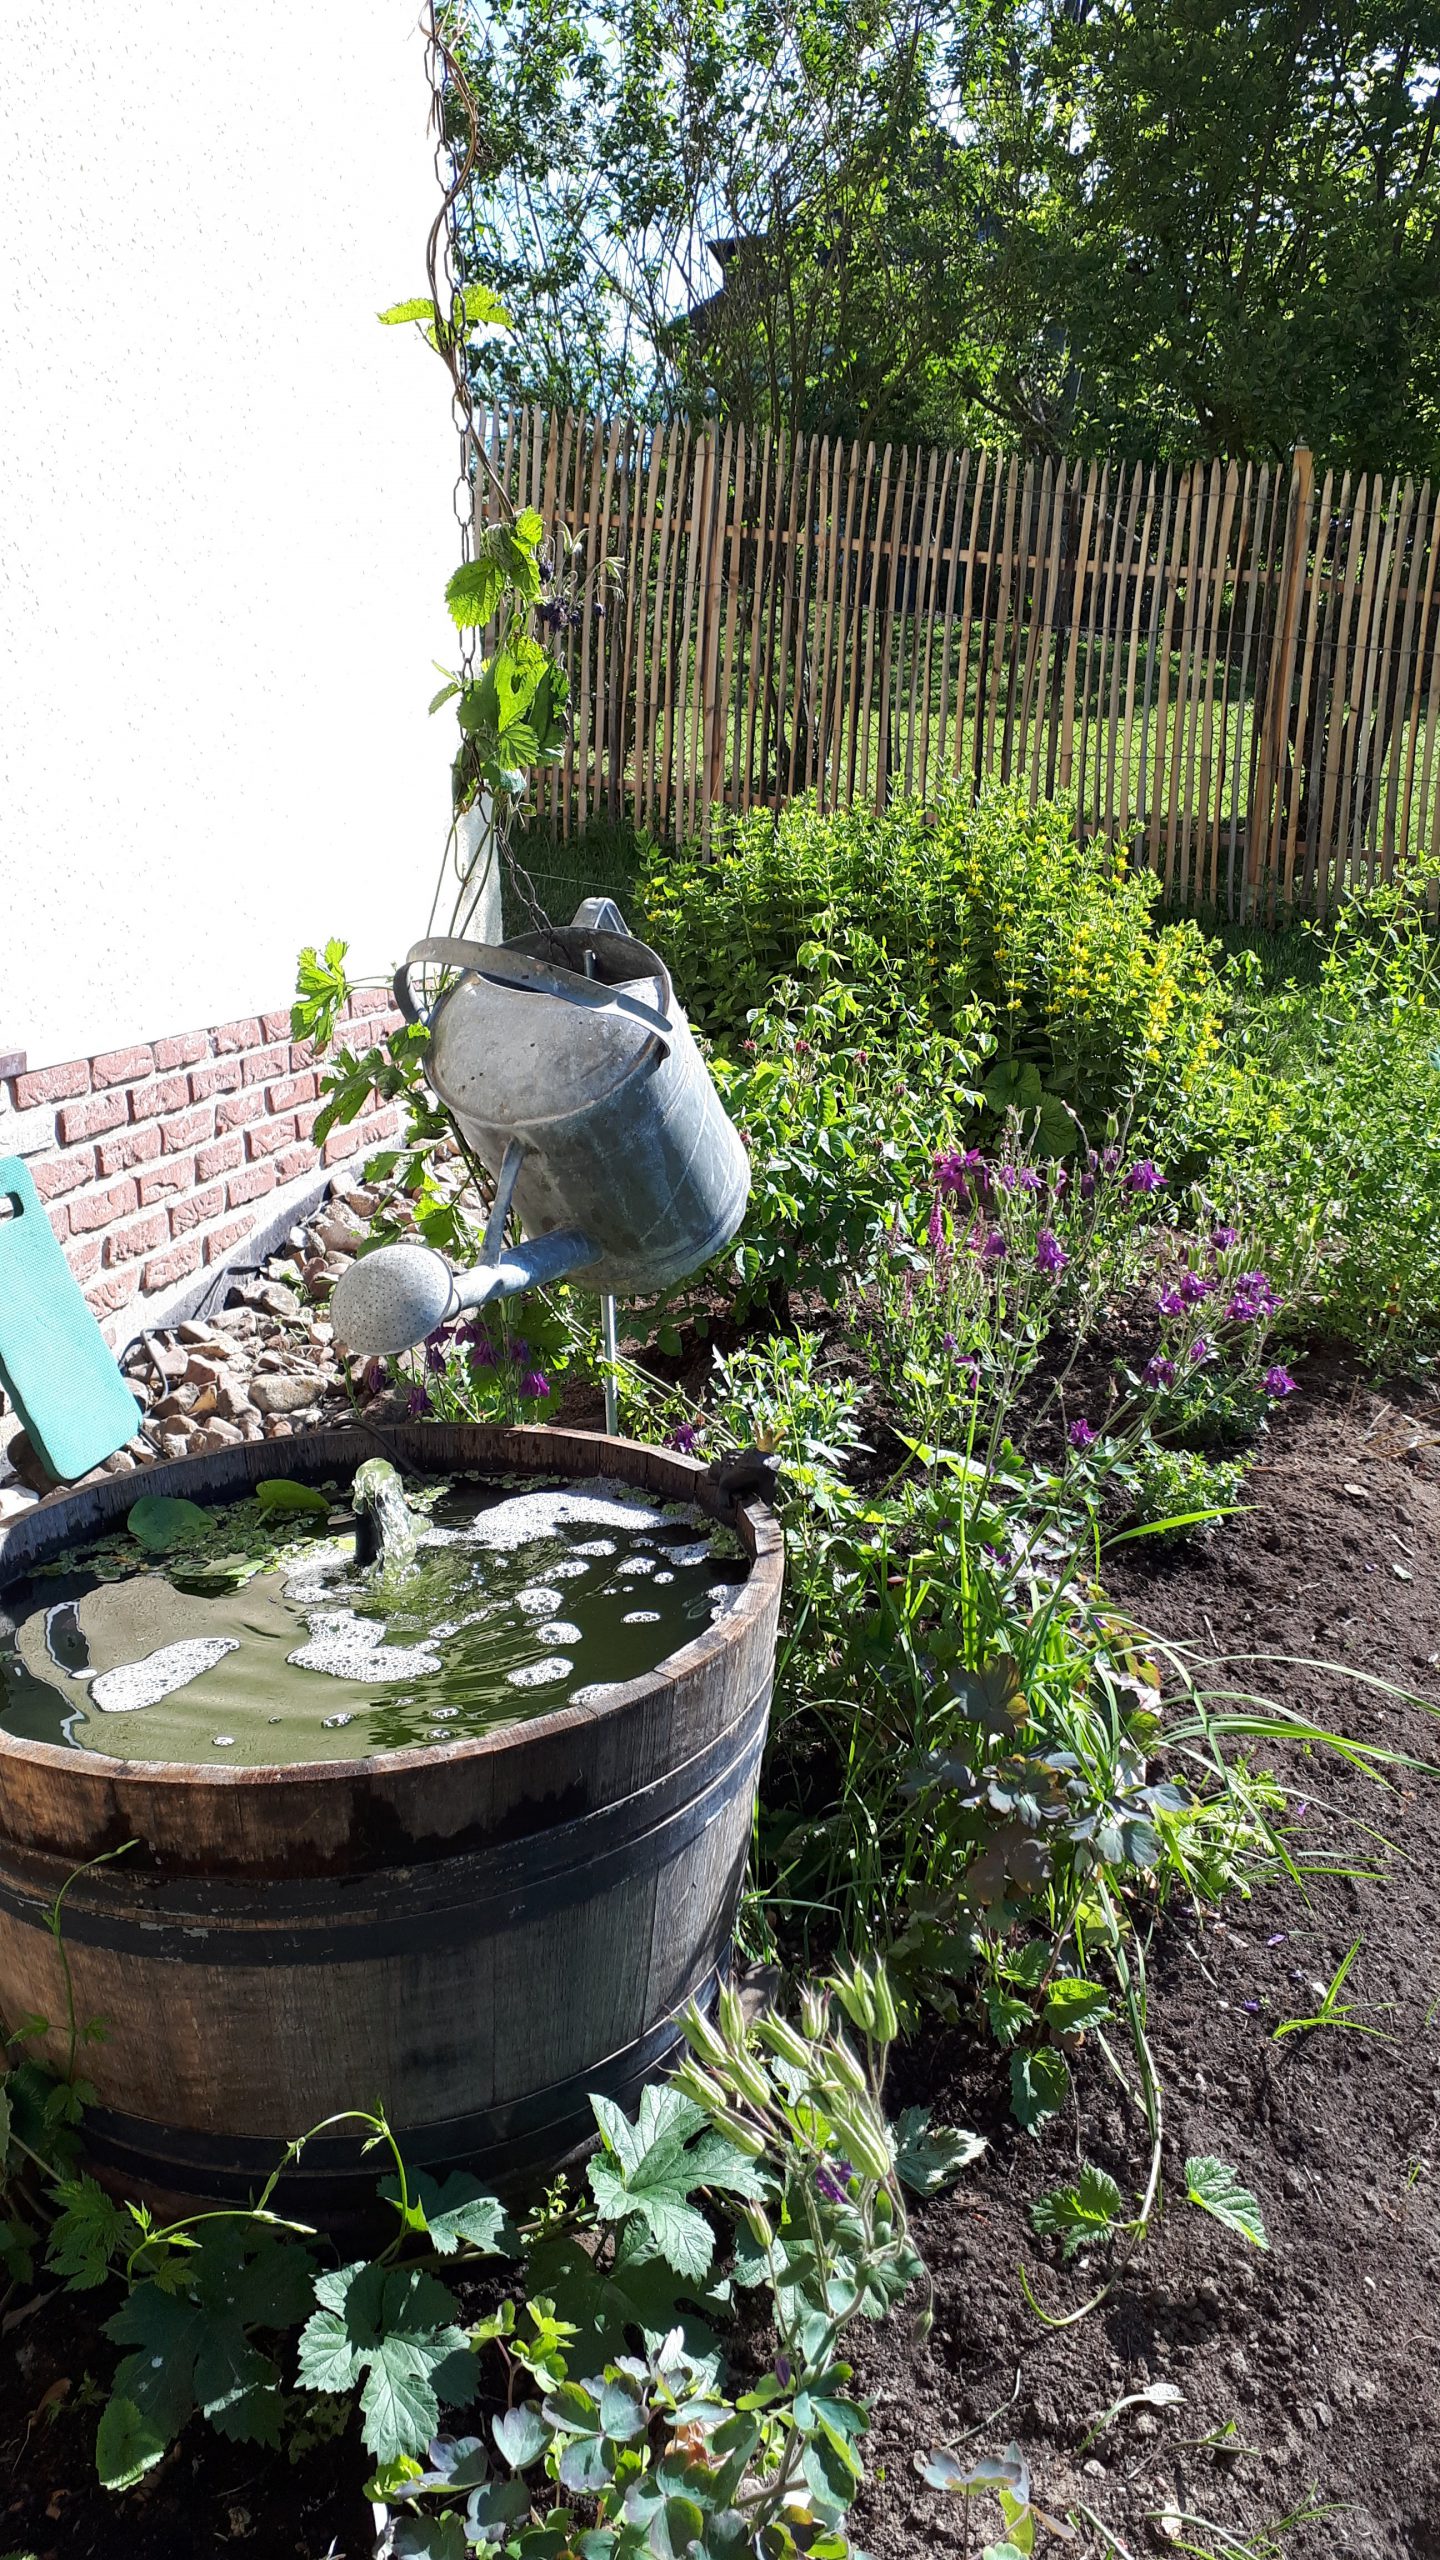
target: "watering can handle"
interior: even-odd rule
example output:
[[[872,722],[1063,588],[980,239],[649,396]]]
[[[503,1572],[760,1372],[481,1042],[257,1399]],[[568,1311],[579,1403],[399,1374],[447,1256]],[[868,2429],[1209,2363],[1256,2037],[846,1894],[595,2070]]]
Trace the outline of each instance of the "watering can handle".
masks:
[[[619,1013],[668,1038],[674,1028],[666,1013],[615,987],[553,969],[534,955],[506,946],[493,946],[450,937],[433,937],[415,943],[393,980],[395,1002],[407,1022],[415,1023],[420,1017],[409,988],[408,972],[417,963],[436,963],[483,975],[499,984],[550,994],[586,1009]],[[657,970],[663,970],[657,956],[637,944],[655,962]]]

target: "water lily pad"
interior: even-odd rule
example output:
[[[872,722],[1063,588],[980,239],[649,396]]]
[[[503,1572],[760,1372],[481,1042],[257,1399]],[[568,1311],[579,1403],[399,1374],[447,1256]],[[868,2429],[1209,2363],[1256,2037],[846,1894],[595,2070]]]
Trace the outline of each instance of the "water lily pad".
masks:
[[[163,1553],[206,1532],[209,1527],[209,1516],[199,1505],[182,1498],[147,1495],[133,1505],[126,1520],[129,1531],[149,1552]]]
[[[292,1480],[280,1478],[263,1480],[256,1485],[255,1497],[263,1512],[315,1513],[328,1517],[331,1499],[320,1490]]]

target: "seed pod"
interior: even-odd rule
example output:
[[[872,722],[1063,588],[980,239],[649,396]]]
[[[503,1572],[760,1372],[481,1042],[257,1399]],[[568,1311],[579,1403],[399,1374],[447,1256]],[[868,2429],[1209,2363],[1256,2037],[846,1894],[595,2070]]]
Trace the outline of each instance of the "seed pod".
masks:
[[[744,2203],[741,2208],[744,2220],[757,2247],[767,2251],[773,2247],[774,2236],[772,2227],[764,2208],[754,2203]]]
[[[813,2042],[825,2034],[828,2013],[826,2001],[812,1986],[807,1985],[801,1994],[800,2007],[801,2027],[804,2035]]]
[[[673,2084],[681,2094],[690,2098],[708,2112],[717,2116],[728,2108],[728,2093],[718,2080],[692,2060],[688,2060],[674,2073]]]
[[[853,2163],[870,2177],[883,2181],[888,2180],[892,2165],[888,2146],[875,2124],[863,2120],[858,2112],[837,2112],[833,2119],[835,2130]]]
[[[828,2058],[834,2075],[849,2092],[862,2099],[868,2098],[869,2090],[865,2074],[857,2059],[844,2039],[836,2037],[831,2045]]]
[[[747,2040],[747,2028],[741,2001],[732,1985],[726,1984],[720,1992],[717,2007],[720,2032],[729,2046],[743,2050]]]
[[[866,1968],[858,1964],[851,1975],[831,1977],[831,1986],[848,2016],[863,2033],[874,2033],[874,2012],[872,1992]]]
[[[728,2058],[726,2076],[732,2085],[755,2106],[765,2108],[772,2103],[774,2093],[762,2068],[750,2055],[742,2052],[731,2054]]]
[[[885,2043],[892,2041],[898,2033],[899,2025],[898,2014],[886,1966],[881,1962],[876,1965],[874,1975],[874,2011],[876,2040]]]
[[[763,2157],[767,2147],[765,2136],[760,2130],[732,2109],[727,2107],[716,2110],[715,2117],[716,2127],[737,2150],[752,2158]]]
[[[804,2039],[786,2019],[768,2014],[756,2022],[757,2039],[781,2059],[798,2069],[808,2069],[812,2060],[811,2050]]]
[[[727,2058],[725,2046],[710,2023],[692,2001],[681,2014],[679,2021],[684,2036],[692,2051],[706,2064],[723,2066]]]

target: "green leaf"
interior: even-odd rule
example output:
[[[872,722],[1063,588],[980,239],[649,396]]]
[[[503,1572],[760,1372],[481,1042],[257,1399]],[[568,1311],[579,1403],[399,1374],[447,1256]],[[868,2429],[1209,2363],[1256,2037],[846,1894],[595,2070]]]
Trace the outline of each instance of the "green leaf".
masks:
[[[550,2442],[551,2429],[534,2403],[524,2403],[511,2408],[492,2421],[492,2432],[499,2451],[512,2470],[520,2472],[536,2460]]]
[[[1187,2195],[1192,2203],[1263,2251],[1269,2249],[1261,2209],[1255,2194],[1239,2182],[1236,2171],[1215,2156],[1197,2155],[1187,2158],[1185,2170]]]
[[[440,2184],[424,2171],[410,2177],[410,2193],[438,2253],[447,2256],[455,2254],[463,2244],[484,2255],[514,2255],[519,2242],[501,2203],[467,2172],[453,2172]],[[388,2201],[399,2202],[398,2179],[381,2181],[380,2192]]]
[[[904,2110],[894,2126],[897,2174],[911,2192],[931,2196],[949,2185],[987,2148],[985,2139],[965,2130],[931,2126],[929,2108],[914,2107]]]
[[[391,326],[413,323],[434,325],[436,316],[434,301],[427,296],[409,298],[387,308],[376,315],[381,324]]]
[[[207,1531],[210,1525],[209,1516],[199,1505],[182,1498],[148,1495],[135,1502],[127,1516],[127,1529],[149,1552],[164,1553],[181,1543]]]
[[[601,2213],[618,2224],[637,2217],[657,2250],[679,2274],[698,2279],[705,2277],[713,2259],[713,2236],[703,2214],[689,2202],[694,2191],[703,2187],[752,2198],[762,2192],[754,2162],[710,2128],[702,2109],[672,2087],[653,2084],[643,2092],[634,2125],[613,2101],[596,2095],[590,2101],[606,2147],[588,2166],[589,2183]]]
[[[439,2375],[450,2357],[469,2356],[468,2336],[457,2324],[455,2301],[446,2288],[426,2272],[358,2263],[320,2276],[314,2287],[318,2308],[300,2335],[298,2377],[307,2387],[323,2391],[351,2391],[363,2375],[361,2403],[366,2447],[382,2462],[422,2451],[436,2432],[439,2413]]]
[[[262,1480],[255,1485],[255,1498],[264,1513],[311,1513],[328,1516],[330,1505],[328,1497],[318,1489],[303,1485],[296,1481],[282,1478]]]
[[[1104,1987],[1079,1977],[1059,1977],[1050,1986],[1044,2009],[1044,2021],[1049,2032],[1055,2035],[1079,2033],[1111,2016],[1111,2002]]]
[[[471,282],[463,287],[461,296],[466,321],[472,326],[491,326],[510,330],[513,325],[508,309],[491,288],[481,282]]]
[[[1010,2063],[1012,2112],[1025,2130],[1035,2134],[1064,2104],[1070,2088],[1070,2075],[1063,2057],[1051,2047],[1034,2049],[1020,2048],[1012,2053]]]
[[[997,1114],[1012,1109],[1019,1111],[1035,1109],[1041,1103],[1042,1087],[1039,1071],[1032,1062],[1007,1061],[995,1064],[983,1081],[981,1089],[986,1102]]]
[[[82,2175],[78,2180],[60,2183],[54,2192],[62,2207],[50,2231],[45,2262],[53,2272],[65,2278],[70,2290],[91,2289],[103,2283],[109,2274],[111,2257],[122,2237],[133,2229],[127,2216],[90,2176]]]
[[[515,539],[533,550],[544,538],[544,519],[538,511],[532,508],[525,508],[518,513],[511,529]]]
[[[462,564],[452,575],[445,590],[445,600],[455,623],[460,629],[481,628],[490,621],[500,601],[505,585],[504,575],[499,563],[485,554],[470,562]]]
[[[99,2421],[96,2438],[97,2473],[103,2486],[117,2492],[134,2487],[164,2456],[170,2439],[128,2398],[116,2395],[108,2401]]]
[[[1038,2235],[1059,2237],[1063,2257],[1068,2260],[1084,2245],[1108,2238],[1121,2217],[1122,2193],[1116,2181],[1107,2173],[1087,2163],[1073,2185],[1047,2192],[1031,2206],[1031,2222]]]

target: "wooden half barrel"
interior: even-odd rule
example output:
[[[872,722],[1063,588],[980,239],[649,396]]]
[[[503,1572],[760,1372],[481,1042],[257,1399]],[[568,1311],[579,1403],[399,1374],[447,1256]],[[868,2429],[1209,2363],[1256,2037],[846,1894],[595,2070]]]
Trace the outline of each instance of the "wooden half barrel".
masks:
[[[63,1888],[63,1940],[79,2022],[103,2019],[107,2039],[84,2047],[83,2068],[97,2095],[83,2122],[88,2161],[108,2184],[166,2199],[243,2203],[273,2171],[287,2142],[342,2110],[382,2106],[415,2167],[465,2166],[501,2184],[552,2166],[592,2132],[591,2091],[626,2101],[674,2054],[683,2004],[710,1996],[725,1960],[744,1873],[771,1690],[784,1552],[774,1517],[758,1503],[739,1515],[750,1568],[731,1606],[648,1676],[472,1740],[345,1761],[262,1768],[136,1762],[0,1734],[0,2014],[50,2020],[39,2058],[64,2068],[67,1991],[49,1916]],[[426,1472],[619,1480],[664,1500],[693,1498],[698,1466],[668,1451],[582,1433],[417,1423],[248,1444],[106,1480],[44,1504],[0,1536],[0,1598],[37,1563],[120,1520],[141,1491],[224,1503],[279,1471],[307,1482],[342,1481],[379,1450]],[[309,2142],[282,2191],[291,2209],[332,2226],[360,2217],[375,2188],[376,2159],[345,2126]]]

